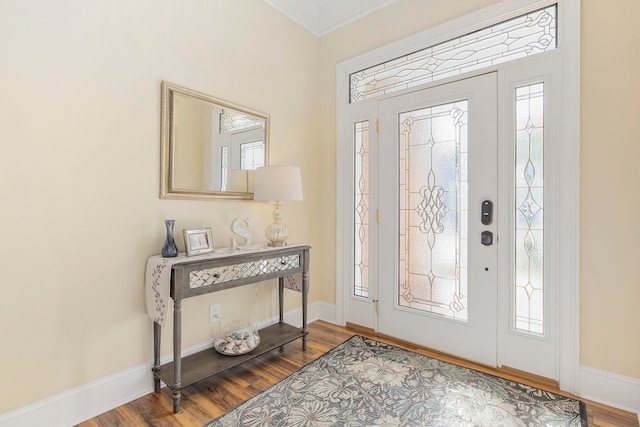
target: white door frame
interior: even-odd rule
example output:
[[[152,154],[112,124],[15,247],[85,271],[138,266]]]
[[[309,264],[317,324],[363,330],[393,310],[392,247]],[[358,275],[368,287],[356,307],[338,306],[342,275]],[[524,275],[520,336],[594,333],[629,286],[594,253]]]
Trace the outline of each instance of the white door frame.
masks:
[[[555,3],[558,3],[558,43],[562,58],[562,126],[560,130],[562,145],[558,150],[559,162],[563,167],[555,184],[559,195],[559,209],[558,228],[559,232],[558,265],[558,307],[562,307],[557,316],[557,329],[559,384],[561,389],[579,395],[579,209],[580,109],[579,53],[580,49],[580,0],[505,0],[499,3],[338,64],[336,68],[337,176],[336,320],[337,324],[344,325],[348,285],[351,281],[351,265],[344,261],[350,259],[351,246],[345,237],[352,227],[352,213],[348,208],[351,204],[351,168],[348,163],[351,158],[351,141],[345,125],[349,90],[349,75],[354,72],[491,25]]]

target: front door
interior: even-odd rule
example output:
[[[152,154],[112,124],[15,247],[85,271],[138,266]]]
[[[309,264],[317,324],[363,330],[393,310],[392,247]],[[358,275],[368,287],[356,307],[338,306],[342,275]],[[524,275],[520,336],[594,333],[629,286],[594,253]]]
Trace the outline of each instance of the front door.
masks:
[[[381,333],[492,366],[497,364],[497,205],[497,78],[495,72],[383,100],[378,103],[379,123],[378,157],[379,211],[379,250],[378,315],[377,329]]]

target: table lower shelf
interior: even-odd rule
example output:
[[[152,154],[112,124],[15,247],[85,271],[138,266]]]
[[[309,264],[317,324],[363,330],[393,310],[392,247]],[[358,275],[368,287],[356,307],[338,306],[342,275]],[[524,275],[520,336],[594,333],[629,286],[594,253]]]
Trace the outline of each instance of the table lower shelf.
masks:
[[[181,390],[191,385],[266,353],[283,345],[305,336],[308,332],[304,332],[300,329],[284,323],[279,323],[260,330],[260,344],[252,351],[243,355],[235,356],[226,356],[218,353],[215,349],[211,348],[202,351],[182,358],[181,381],[181,387],[174,387],[174,362],[162,365],[158,371],[154,372],[154,376],[163,382],[174,391]]]

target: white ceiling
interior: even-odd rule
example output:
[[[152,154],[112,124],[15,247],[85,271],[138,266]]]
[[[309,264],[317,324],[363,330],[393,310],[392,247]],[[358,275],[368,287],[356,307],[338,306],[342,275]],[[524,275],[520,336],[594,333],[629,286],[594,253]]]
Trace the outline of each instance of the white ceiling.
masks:
[[[326,34],[338,28],[397,1],[398,0],[265,0],[265,2],[277,9],[290,18],[304,27],[311,32],[318,36]]]

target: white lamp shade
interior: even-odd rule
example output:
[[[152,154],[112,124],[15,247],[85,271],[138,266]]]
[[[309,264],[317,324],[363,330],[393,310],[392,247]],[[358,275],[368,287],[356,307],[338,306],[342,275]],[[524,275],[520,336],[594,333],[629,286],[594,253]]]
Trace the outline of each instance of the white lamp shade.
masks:
[[[254,200],[259,201],[294,201],[303,200],[300,169],[299,167],[291,166],[270,166],[268,167],[259,167],[256,172],[254,195]]]

